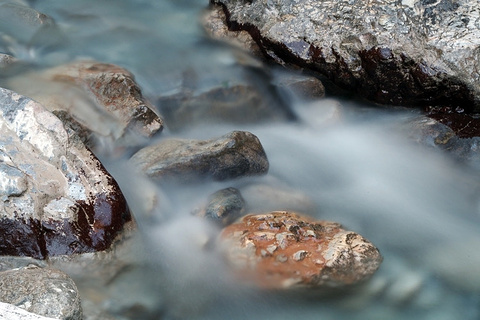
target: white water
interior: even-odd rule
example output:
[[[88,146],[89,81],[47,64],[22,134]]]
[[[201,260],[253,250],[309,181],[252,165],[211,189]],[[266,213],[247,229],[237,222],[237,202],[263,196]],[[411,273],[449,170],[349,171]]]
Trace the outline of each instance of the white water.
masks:
[[[270,171],[266,177],[163,189],[151,182],[140,180],[119,159],[105,159],[108,167],[121,186],[137,219],[146,243],[145,258],[151,265],[151,270],[123,283],[123,295],[139,295],[147,305],[157,307],[165,318],[196,319],[293,319],[476,319],[480,318],[480,255],[478,173],[449,159],[445,153],[435,152],[413,144],[402,129],[402,123],[418,114],[412,111],[388,111],[348,101],[339,101],[344,107],[334,108],[330,99],[316,104],[291,103],[299,118],[297,122],[241,126],[224,124],[193,127],[180,133],[163,132],[163,136],[206,138],[220,136],[232,130],[247,130],[259,136],[270,162]],[[287,187],[310,198],[313,205],[307,214],[323,219],[338,221],[372,241],[384,255],[384,262],[378,273],[362,288],[330,297],[309,293],[280,294],[247,288],[230,278],[217,253],[206,242],[217,233],[208,224],[190,216],[190,212],[212,193],[224,187],[244,188],[250,183],[272,183]],[[20,57],[41,66],[58,64],[81,57],[87,57],[124,66],[135,74],[147,97],[156,98],[159,92],[174,92],[179,85],[182,73],[190,68],[201,74],[205,86],[236,80],[246,72],[225,47],[206,41],[196,19],[207,1],[139,1],[82,1],[31,1],[33,7],[55,19],[66,37],[55,48],[35,49],[21,43],[15,44]],[[152,197],[159,197],[158,207],[151,203]]]

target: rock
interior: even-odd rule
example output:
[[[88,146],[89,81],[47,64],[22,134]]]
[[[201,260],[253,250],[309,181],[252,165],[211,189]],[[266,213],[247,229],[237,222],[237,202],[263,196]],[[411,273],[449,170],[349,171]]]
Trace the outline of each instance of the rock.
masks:
[[[303,217],[291,212],[280,211],[256,215],[247,215],[237,222],[225,228],[220,235],[220,241],[229,262],[244,277],[252,279],[258,284],[267,288],[287,288],[300,286],[317,287],[334,287],[354,284],[368,278],[379,268],[382,258],[377,248],[370,242],[354,232],[346,231],[337,223],[325,221],[314,221],[308,217]]]
[[[468,164],[476,168],[480,168],[480,160],[479,156],[480,150],[480,136],[477,132],[480,124],[480,120],[470,115],[465,115],[453,114],[443,116],[439,115],[439,120],[434,119],[437,117],[419,116],[408,121],[401,130],[405,131],[409,138],[421,145],[447,153],[454,159]],[[454,126],[448,120],[451,116],[456,125]],[[453,130],[450,125],[458,130]],[[461,122],[463,125],[458,127]]]
[[[307,100],[314,100],[322,98],[325,96],[325,89],[322,83],[318,78],[311,76],[295,73],[283,73],[278,75],[274,84],[287,91],[292,95],[298,99]]]
[[[255,42],[247,31],[232,31],[228,30],[225,14],[220,6],[210,6],[204,13],[202,17],[202,25],[207,34],[214,39],[221,40],[244,50],[258,57],[263,57],[260,47]]]
[[[21,308],[15,306],[11,304],[0,302],[0,319],[17,320],[52,320],[55,318],[45,317],[41,316],[37,314],[28,312]]]
[[[197,212],[196,215],[201,217],[205,217],[222,225],[226,226],[238,218],[245,210],[245,202],[239,190],[235,188],[230,187],[218,191],[211,195],[208,200],[208,204]]]
[[[6,54],[4,54],[0,53],[0,68],[6,67],[7,66],[15,62],[16,60],[13,56]]]
[[[293,119],[295,115],[284,104],[281,100],[272,93],[271,95],[265,95],[261,87],[257,87],[253,84],[236,84],[220,87],[216,87],[199,94],[193,94],[188,91],[170,96],[161,97],[157,102],[160,111],[164,117],[169,129],[173,131],[178,131],[196,124],[216,124],[221,123],[244,124],[285,121]]]
[[[480,111],[480,75],[479,71],[480,23],[477,0],[453,0],[432,1],[412,0],[398,1],[394,0],[361,2],[348,0],[336,1],[322,0],[272,1],[214,0],[213,3],[221,4],[225,11],[229,30],[246,30],[271,58],[281,63],[289,63],[322,73],[338,85],[356,91],[369,99],[383,104],[406,105],[440,105],[454,107],[460,106],[467,111]]]
[[[69,320],[82,320],[82,312],[79,295],[75,283],[64,273],[58,270],[46,268],[41,268],[34,266],[29,267],[0,272],[0,302],[7,303],[44,317]]]
[[[34,52],[38,49],[52,48],[54,46],[58,46],[61,42],[65,40],[59,29],[52,18],[32,8],[23,1],[3,1],[0,4],[0,30],[2,30],[0,37],[0,46],[8,49],[3,53],[8,53],[13,55],[18,58],[31,58],[36,55]]]
[[[258,138],[251,133],[242,131],[234,131],[219,138],[208,140],[166,139],[157,144],[143,148],[131,157],[130,161],[133,166],[138,168],[148,176],[163,179],[170,177],[186,181],[201,178],[209,178],[220,181],[245,176],[263,174],[268,171],[269,164],[264,150]]]
[[[49,256],[88,252],[107,249],[131,217],[125,200],[117,184],[97,159],[72,132],[68,133],[61,121],[37,102],[11,91],[0,88],[0,196],[0,255],[28,256],[36,258],[45,258]]]
[[[32,98],[41,103],[49,110],[53,112],[86,139],[92,132],[104,136],[111,136],[116,139],[123,136],[131,131],[144,137],[150,137],[163,129],[163,120],[155,113],[154,108],[142,95],[141,91],[132,74],[119,66],[92,61],[80,61],[43,71],[20,76],[9,81],[10,88]],[[31,86],[32,81],[40,85]]]

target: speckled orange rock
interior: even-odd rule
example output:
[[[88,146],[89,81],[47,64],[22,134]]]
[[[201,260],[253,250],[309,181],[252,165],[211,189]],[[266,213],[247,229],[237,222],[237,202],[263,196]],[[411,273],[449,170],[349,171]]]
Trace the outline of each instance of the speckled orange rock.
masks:
[[[245,216],[235,223],[224,228],[220,236],[220,240],[228,261],[240,274],[252,280],[262,287],[271,288],[287,288],[296,286],[327,287],[348,285],[353,284],[368,278],[378,269],[383,259],[378,249],[370,242],[355,232],[343,230],[339,223],[324,221],[315,221],[308,217],[285,211],[277,211],[272,213]]]

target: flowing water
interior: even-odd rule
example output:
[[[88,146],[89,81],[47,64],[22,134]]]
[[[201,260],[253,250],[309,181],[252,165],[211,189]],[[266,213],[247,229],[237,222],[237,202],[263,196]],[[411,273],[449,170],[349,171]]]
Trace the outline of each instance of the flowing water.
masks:
[[[97,151],[120,184],[138,221],[145,248],[137,255],[149,265],[145,270],[122,277],[111,284],[111,298],[96,302],[96,307],[114,310],[114,301],[138,298],[140,304],[158,312],[136,313],[131,319],[147,318],[212,319],[480,319],[480,274],[479,193],[478,172],[449,158],[447,154],[414,144],[404,123],[418,116],[418,112],[404,109],[391,110],[358,102],[348,98],[330,97],[326,100],[307,103],[285,98],[297,119],[293,121],[237,125],[225,123],[192,126],[179,132],[164,131],[158,139],[165,137],[211,138],[235,130],[247,130],[258,136],[270,160],[270,170],[267,176],[198,185],[162,187],[136,176],[121,157],[110,157],[108,152]],[[321,219],[337,221],[370,239],[381,251],[384,261],[378,273],[365,285],[345,291],[307,293],[299,291],[288,293],[264,291],[242,285],[230,277],[216,250],[201,245],[218,232],[205,222],[191,216],[191,211],[216,190],[232,186],[241,189],[253,183],[269,183],[290,189],[311,199],[305,213]],[[123,66],[134,74],[146,97],[155,100],[162,94],[175,93],[182,84],[184,73],[193,71],[199,75],[201,86],[207,87],[224,83],[244,81],[252,66],[238,62],[238,51],[208,39],[199,24],[199,16],[208,4],[206,0],[125,0],[119,1],[67,0],[33,1],[29,5],[55,19],[60,30],[29,41],[9,41],[8,48],[31,69],[57,65],[79,58],[90,58]],[[80,284],[84,301],[95,300],[95,293]],[[159,199],[153,213],[148,209],[153,195]],[[129,315],[120,311],[114,316],[129,320]],[[260,83],[268,96],[270,83]],[[284,209],[268,203],[263,209]],[[256,81],[271,81],[267,76]],[[274,79],[278,69],[272,67]]]

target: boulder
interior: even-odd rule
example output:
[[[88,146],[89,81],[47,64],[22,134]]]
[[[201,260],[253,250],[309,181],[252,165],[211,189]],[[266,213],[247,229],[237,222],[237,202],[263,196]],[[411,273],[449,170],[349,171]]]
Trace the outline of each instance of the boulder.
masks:
[[[37,102],[6,89],[0,88],[0,239],[0,255],[28,256],[36,258],[104,250],[110,246],[123,227],[131,218],[126,202],[117,184],[94,155],[89,151],[75,134],[67,130],[59,119]]]
[[[209,196],[207,205],[200,209],[195,213],[197,216],[204,217],[225,226],[237,219],[245,210],[245,202],[239,190],[230,186],[229,188],[222,189]]]
[[[47,268],[41,268],[34,266],[28,267],[0,272],[0,302],[23,309],[28,312],[36,314],[42,317],[35,318],[32,314],[31,319],[42,319],[45,317],[57,319],[72,320],[82,320],[82,311],[79,294],[76,286],[72,279],[67,275],[59,270]],[[10,307],[6,307],[3,312],[15,312],[15,308]],[[23,318],[19,316],[15,319],[30,319],[27,315]]]
[[[292,64],[320,72],[339,85],[357,92],[371,100],[384,104],[405,105],[441,105],[453,108],[460,107],[467,111],[480,111],[480,75],[479,71],[480,29],[480,18],[477,0],[448,0],[434,1],[414,0],[358,1],[300,0],[296,1],[276,0],[271,1],[257,0],[211,0],[224,8],[230,30],[246,30],[262,48],[262,51],[278,62]]]
[[[268,171],[269,165],[265,152],[258,138],[251,133],[243,131],[234,131],[221,137],[208,140],[172,139],[166,139],[157,144],[143,148],[132,156],[130,163],[148,176],[161,179],[170,178],[186,181],[208,178],[219,181],[236,178],[244,176],[264,174]]]
[[[7,82],[10,88],[39,102],[58,116],[86,140],[92,132],[102,136],[109,136],[116,139],[130,132],[146,137],[150,137],[163,129],[163,121],[156,113],[153,106],[143,97],[141,91],[132,74],[125,69],[115,65],[91,61],[79,61],[38,72],[34,72],[19,76]],[[32,86],[32,82],[39,85]]]
[[[285,211],[276,211],[271,213],[252,215],[247,215],[235,223],[224,228],[220,236],[220,243],[231,266],[239,273],[240,277],[249,279],[263,287],[276,289],[307,286],[312,287],[335,287],[355,284],[372,276],[379,267],[382,261],[382,257],[375,246],[357,233],[345,230],[337,223],[325,221],[315,221],[308,217]]]

